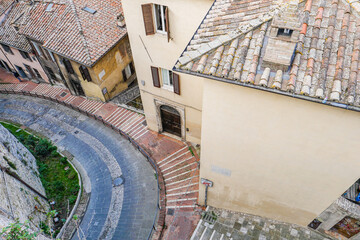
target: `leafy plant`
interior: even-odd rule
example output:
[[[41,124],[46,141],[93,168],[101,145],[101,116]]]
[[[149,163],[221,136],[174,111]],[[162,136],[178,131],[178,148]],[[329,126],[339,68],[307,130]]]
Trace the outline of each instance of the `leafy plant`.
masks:
[[[12,223],[8,226],[2,229],[0,236],[7,240],[17,240],[21,239],[28,240],[35,240],[39,233],[37,232],[30,233],[29,228],[30,230],[30,227],[27,221],[24,223],[20,223],[18,219],[17,218],[15,223]]]

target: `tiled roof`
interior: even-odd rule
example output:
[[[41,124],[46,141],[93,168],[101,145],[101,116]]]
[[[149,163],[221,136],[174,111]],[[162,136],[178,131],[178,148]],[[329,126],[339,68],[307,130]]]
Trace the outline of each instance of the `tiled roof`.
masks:
[[[28,17],[28,24],[22,29],[22,33],[35,40],[42,42],[45,47],[63,56],[88,66],[92,65],[111,49],[120,39],[126,35],[126,28],[120,28],[117,24],[117,18],[122,12],[121,0],[108,0],[104,1],[92,0],[53,0],[54,4],[51,11],[45,11],[49,3],[42,1],[36,4]],[[82,9],[86,7],[96,10],[96,14],[92,14]]]
[[[11,5],[15,0],[0,0],[0,15],[2,15]]]
[[[0,42],[13,47],[20,49],[24,51],[30,52],[31,48],[26,38],[17,32],[14,27],[16,26],[20,26],[22,22],[22,18],[30,8],[30,5],[25,2],[21,2],[14,3],[14,4],[8,14],[1,23],[0,28]]]
[[[240,24],[249,26],[243,32],[231,22],[238,20],[232,6],[247,1],[231,0],[217,0],[175,66],[176,70],[201,76],[255,87],[295,96],[301,96],[319,99],[323,101],[331,101],[360,107],[360,20],[360,0],[351,0],[347,2],[340,0],[309,0],[297,2],[297,9],[296,16],[299,20],[298,33],[295,38],[290,68],[283,70],[274,65],[266,65],[264,59],[265,54],[271,42],[271,24],[274,24],[273,19],[280,19],[286,15],[296,1],[292,0],[286,3],[280,3],[272,2],[270,9],[278,9],[264,13],[266,18],[258,7],[254,14],[260,14],[261,23],[251,23],[256,20],[241,20]],[[210,24],[217,18],[217,22],[227,21],[215,28]],[[245,10],[234,10],[240,12],[248,13],[250,4]],[[222,27],[226,30],[216,35]],[[208,38],[204,34],[211,35],[217,36]],[[202,30],[207,29],[207,33]]]

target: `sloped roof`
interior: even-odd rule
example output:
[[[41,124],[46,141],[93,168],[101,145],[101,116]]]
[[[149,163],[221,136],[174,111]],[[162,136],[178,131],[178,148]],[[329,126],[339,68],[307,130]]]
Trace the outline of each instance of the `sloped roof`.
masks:
[[[340,0],[312,0],[300,1],[298,7],[301,30],[296,43],[292,64],[288,71],[283,72],[275,68],[265,68],[263,59],[269,39],[270,27],[273,17],[280,15],[287,8],[288,4],[273,1],[269,12],[261,13],[261,7],[251,14],[257,14],[259,21],[244,19],[239,23],[235,12],[249,12],[237,9],[233,6],[247,1],[237,1],[216,0],[211,9],[184,52],[174,67],[175,70],[200,76],[271,91],[288,95],[317,99],[317,101],[332,101],[360,108],[360,20],[359,16],[360,10],[360,0],[348,0],[352,3]],[[212,27],[213,19],[217,19],[218,24],[225,19],[227,21]],[[231,24],[233,21],[241,26],[234,30],[235,24]],[[223,32],[218,30],[224,28]]]
[[[97,61],[119,41],[127,33],[126,28],[120,28],[117,24],[117,17],[123,12],[122,9],[121,1],[115,0],[97,1],[99,0],[53,0],[52,11],[45,11],[50,1],[42,1],[37,3],[29,14],[27,24],[21,31],[24,34],[30,38],[42,42],[44,47],[49,49],[63,56],[88,66],[92,66]],[[83,10],[84,6],[96,10],[95,15]]]
[[[19,2],[15,2],[8,14],[3,20],[0,25],[0,42],[5,44],[22,50],[27,52],[31,52],[31,47],[28,42],[26,38],[17,32],[14,27],[15,25],[20,26],[23,16],[26,14],[30,7],[28,3],[21,1]]]
[[[10,7],[13,2],[15,2],[15,0],[0,0],[0,15],[1,15]]]

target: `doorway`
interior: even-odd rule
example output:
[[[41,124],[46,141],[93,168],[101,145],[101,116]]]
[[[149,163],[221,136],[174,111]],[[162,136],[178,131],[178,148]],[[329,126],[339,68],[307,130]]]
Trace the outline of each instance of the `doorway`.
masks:
[[[179,137],[181,137],[181,117],[179,112],[175,109],[169,106],[163,105],[160,108],[161,117],[162,127],[163,131],[173,134]]]

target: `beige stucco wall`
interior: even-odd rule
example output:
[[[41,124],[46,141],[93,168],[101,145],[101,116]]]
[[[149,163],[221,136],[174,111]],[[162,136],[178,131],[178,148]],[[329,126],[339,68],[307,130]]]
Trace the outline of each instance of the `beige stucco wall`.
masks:
[[[150,129],[157,131],[159,130],[155,104],[155,99],[163,101],[172,106],[178,106],[185,110],[186,128],[187,128],[185,140],[200,144],[201,130],[202,87],[202,80],[199,80],[192,76],[188,75],[180,74],[180,86],[181,94],[178,95],[168,90],[161,88],[157,88],[153,86],[151,71],[150,66],[160,67],[171,70],[176,61],[183,51],[213,2],[212,0],[127,0],[122,1],[128,32],[133,54],[134,61],[141,92],[147,123]],[[145,31],[141,4],[152,3],[168,6],[169,12],[169,21],[172,40],[168,42],[166,35],[158,33],[148,36],[145,35]],[[141,84],[141,80],[145,82],[144,86]]]
[[[28,59],[24,59],[17,48],[10,47],[12,51],[15,54],[10,54],[6,52],[2,49],[2,51],[0,51],[0,59],[2,60],[8,64],[10,68],[14,67],[10,64],[16,65],[22,68],[26,73],[29,77],[31,76],[24,65],[25,64],[33,68],[37,69],[41,76],[43,80],[49,83],[49,80],[43,69],[38,61],[38,60],[34,54],[30,53],[29,54],[33,61],[29,61]],[[4,53],[5,54],[7,55],[5,57]]]
[[[76,76],[80,83],[83,89],[86,96],[94,99],[104,101],[109,100],[128,88],[128,82],[125,82],[122,75],[122,71],[132,60],[132,59],[129,41],[127,36],[125,36],[91,68],[88,67],[89,72],[93,81],[89,82],[83,79],[79,69],[81,65],[74,61],[70,60],[72,66],[75,72]],[[65,67],[57,54],[56,59],[61,70],[68,83],[69,75]],[[103,95],[102,89],[106,87],[108,94]]]
[[[323,211],[360,177],[360,150],[359,146],[360,126],[360,113],[253,89],[206,79],[204,85],[202,139],[200,174],[202,178],[206,178],[214,182],[214,186],[209,188],[208,205],[264,216],[305,226]],[[204,203],[204,186],[200,187],[200,203]]]

